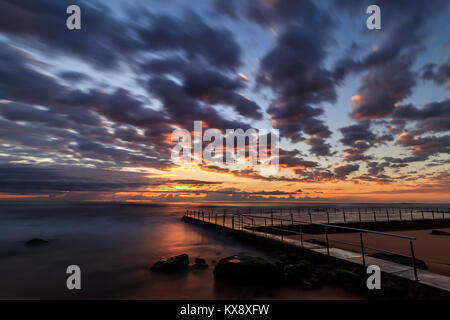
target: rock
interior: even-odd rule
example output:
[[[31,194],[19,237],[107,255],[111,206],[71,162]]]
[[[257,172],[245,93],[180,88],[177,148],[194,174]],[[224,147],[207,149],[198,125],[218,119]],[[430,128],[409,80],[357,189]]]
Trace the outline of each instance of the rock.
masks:
[[[189,263],[189,256],[186,254],[182,254],[177,256],[171,257],[167,259],[162,259],[155,263],[151,268],[152,271],[157,271],[169,273],[184,270],[188,267]]]
[[[285,268],[286,273],[292,273],[301,278],[303,278],[311,276],[314,267],[313,267],[312,263],[306,260],[301,260],[295,264],[291,265],[289,265]]]
[[[443,235],[450,236],[450,232],[443,231],[439,230],[431,230],[433,231],[429,234],[434,235]]]
[[[335,271],[335,279],[338,284],[349,290],[354,291],[360,292],[363,288],[364,283],[364,279],[358,274],[352,271],[344,269],[338,269],[336,270]]]
[[[404,265],[412,267],[412,260],[411,258],[400,255],[381,252],[378,252],[369,256],[379,259],[390,261],[395,263]],[[421,260],[416,258],[415,260],[415,264],[417,268],[426,270],[427,268],[425,262]]]
[[[206,260],[201,258],[196,258],[195,261],[194,267],[198,269],[204,269],[208,267],[208,264],[206,264]]]
[[[285,267],[285,282],[289,284],[293,283],[298,284],[305,289],[312,287],[314,283],[310,281],[313,274],[313,264],[306,260],[300,260],[294,264],[290,264]]]
[[[38,238],[34,238],[30,240],[28,240],[25,244],[26,246],[33,247],[41,246],[46,245],[50,242],[49,241]]]
[[[278,270],[276,266],[262,258],[258,257],[234,255],[220,260],[216,265],[214,269],[214,275],[216,279],[225,280],[238,283],[257,284],[265,284],[278,282],[282,277],[282,273]]]

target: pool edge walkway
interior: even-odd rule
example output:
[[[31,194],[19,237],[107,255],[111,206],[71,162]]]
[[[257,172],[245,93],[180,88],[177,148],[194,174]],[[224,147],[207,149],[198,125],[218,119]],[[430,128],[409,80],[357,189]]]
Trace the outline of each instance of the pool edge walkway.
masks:
[[[214,228],[214,229],[226,231],[234,234],[253,238],[253,240],[260,240],[269,241],[276,245],[285,245],[303,250],[307,250],[325,258],[333,258],[360,267],[364,267],[361,253],[357,253],[338,248],[330,247],[328,252],[327,247],[311,243],[304,241],[302,246],[300,241],[286,237],[282,241],[278,236],[255,231],[235,229],[199,219],[193,217],[183,216],[183,220],[194,223]],[[383,274],[404,281],[404,283],[415,287],[423,287],[442,294],[447,298],[450,298],[450,277],[438,274],[426,270],[416,269],[420,281],[416,281],[414,273],[411,267],[372,257],[365,255],[366,266],[373,265],[379,266]]]

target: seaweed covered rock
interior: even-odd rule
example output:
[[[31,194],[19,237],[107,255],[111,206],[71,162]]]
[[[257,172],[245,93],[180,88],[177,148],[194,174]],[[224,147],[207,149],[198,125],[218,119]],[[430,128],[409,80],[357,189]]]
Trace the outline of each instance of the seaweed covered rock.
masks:
[[[347,289],[355,292],[359,292],[364,289],[365,282],[361,275],[357,273],[350,270],[342,269],[336,269],[335,272],[335,279],[337,283]]]
[[[186,269],[188,267],[189,263],[189,256],[186,254],[182,254],[177,256],[171,257],[167,259],[162,259],[155,263],[151,268],[152,271],[157,271],[164,272],[168,273],[181,271]]]
[[[232,282],[256,284],[265,284],[278,282],[282,278],[282,274],[276,266],[262,258],[258,257],[235,255],[220,260],[216,265],[214,269],[214,274],[215,278]]]
[[[302,279],[311,277],[314,268],[312,263],[306,260],[301,260],[297,262],[297,263],[286,266],[285,271],[287,276],[295,278]]]

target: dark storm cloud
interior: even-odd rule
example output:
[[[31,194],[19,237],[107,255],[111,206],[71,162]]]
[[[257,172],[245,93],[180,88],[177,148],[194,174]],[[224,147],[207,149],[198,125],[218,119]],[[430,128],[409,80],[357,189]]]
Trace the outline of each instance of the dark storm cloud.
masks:
[[[443,101],[430,103],[419,109],[412,105],[402,105],[397,107],[391,115],[393,124],[402,124],[403,126],[411,122],[415,122],[414,133],[441,132],[450,131],[450,98]]]
[[[299,15],[296,20],[288,21],[274,47],[262,58],[258,78],[259,86],[269,86],[276,96],[268,111],[272,118],[272,124],[275,128],[279,128],[282,135],[296,142],[304,139],[302,132],[315,138],[308,141],[313,147],[311,151],[318,155],[330,155],[329,146],[324,142],[331,134],[326,124],[319,118],[323,113],[323,108],[312,106],[320,103],[336,101],[335,83],[332,75],[324,66],[324,61],[326,54],[326,47],[330,41],[329,32],[331,22],[327,15],[308,3],[307,9]],[[310,29],[321,30],[320,34],[312,33]],[[298,21],[302,21],[301,25]]]
[[[27,55],[26,53],[0,41],[0,95],[5,99],[41,105],[51,103],[51,97],[57,94],[63,94],[67,91],[65,87],[61,85],[52,78],[48,76],[36,71],[30,66],[34,61],[33,57]]]
[[[109,9],[97,2],[77,0],[73,1],[65,0],[33,0],[25,1],[3,0],[0,3],[0,31],[15,38],[19,41],[25,40],[37,47],[42,47],[50,54],[55,55],[61,53],[74,56],[101,68],[109,68],[118,67],[121,59],[127,56],[132,52],[137,49],[138,45],[129,27],[120,20],[113,18]],[[82,29],[72,32],[66,28],[66,8],[73,3],[82,6]]]
[[[344,160],[349,161],[368,160],[372,157],[364,155],[365,152],[376,145],[384,143],[388,141],[392,141],[394,139],[390,134],[382,135],[377,135],[371,131],[371,122],[367,121],[360,124],[356,124],[345,127],[339,129],[342,135],[340,141],[343,145],[351,147],[344,150],[347,153]]]
[[[324,139],[320,138],[308,138],[304,141],[311,146],[310,151],[313,154],[317,156],[329,156],[335,154],[335,152],[331,152],[331,146],[328,142],[327,144]]]
[[[389,163],[385,162],[370,162],[367,164],[368,168],[368,173],[373,176],[377,176],[383,173],[386,167],[389,167]]]
[[[301,153],[297,150],[288,151],[280,148],[279,153],[279,163],[281,167],[285,166],[290,168],[294,168],[298,167],[307,168],[314,167],[318,166],[318,163],[314,161],[309,161],[305,160],[301,157]]]
[[[409,148],[409,150],[413,155],[418,156],[426,157],[439,154],[439,153],[446,154],[450,154],[450,135],[440,136],[425,136],[423,137],[415,136],[414,133],[409,132],[405,132],[398,137],[397,143],[405,147]]]
[[[334,169],[335,177],[338,179],[342,179],[342,180],[346,179],[347,176],[353,172],[358,171],[359,169],[359,165],[355,164],[348,164],[340,166],[339,166]]]
[[[76,191],[103,191],[138,190],[151,184],[145,181],[140,174],[119,172],[108,170],[103,170],[60,166],[56,167],[0,164],[0,192],[19,194],[28,194],[53,192]]]
[[[119,88],[113,92],[109,93],[96,89],[92,89],[86,92],[79,90],[73,91],[69,94],[57,98],[55,102],[65,106],[83,106],[84,108],[93,110],[104,116],[108,119],[117,122],[145,128],[154,124],[168,121],[163,113],[145,107],[143,103],[132,95],[127,89]]]
[[[183,52],[188,59],[201,59],[205,60],[211,65],[223,69],[234,71],[241,63],[241,51],[239,46],[230,32],[224,29],[217,29],[210,26],[198,15],[189,11],[182,18],[178,18],[165,15],[155,16],[151,17],[149,26],[138,28],[137,32],[144,43],[146,49],[152,51],[159,51],[174,50]]]
[[[229,0],[225,1],[221,0],[215,0],[215,8],[218,13],[233,18],[242,18],[247,19],[263,26],[273,26],[279,24],[285,24],[291,21],[300,19],[298,17],[306,17],[319,14],[318,13],[317,9],[311,0],[294,0],[272,1],[257,0],[253,1],[247,1]]]
[[[184,88],[160,88],[158,95],[169,102],[160,112],[146,107],[143,102],[126,89],[118,88],[109,92],[95,88],[83,90],[73,89],[58,82],[55,78],[38,71],[41,66],[35,57],[2,42],[0,66],[0,92],[3,98],[18,102],[1,104],[3,118],[13,121],[28,123],[15,125],[9,123],[1,129],[2,138],[18,143],[23,147],[34,147],[46,152],[53,148],[51,158],[61,160],[60,155],[71,155],[86,161],[95,159],[127,166],[142,165],[160,168],[169,166],[171,144],[166,138],[173,130],[172,124],[190,127],[193,120],[204,120],[207,124],[220,128],[249,127],[245,124],[226,120],[205,103],[231,104],[242,115],[254,118],[261,118],[259,107],[253,102],[239,95],[237,91],[244,88],[243,83],[235,77],[216,74],[209,68],[203,80],[201,72],[191,70],[185,75],[189,80]],[[150,51],[183,50],[190,60],[186,64],[195,60],[200,64],[205,63],[215,64],[213,68],[234,69],[240,62],[240,52],[229,31],[218,31],[205,24],[200,17],[195,16],[197,23],[189,23],[192,43],[186,43],[184,37],[175,37],[164,43],[158,43],[159,39],[153,37],[157,29],[164,27],[164,23],[175,24],[180,28],[188,21],[167,17],[152,17],[155,21],[145,35],[147,41],[144,46],[151,46]],[[84,74],[71,71],[59,73],[59,77],[70,82],[88,79]],[[43,42],[36,30],[29,33],[24,31],[19,35],[29,40],[34,37]],[[172,94],[171,89],[178,90],[179,98],[175,104],[170,104],[174,97],[166,97],[162,91]],[[207,41],[220,42],[232,51],[223,50],[218,46],[211,46]],[[216,55],[214,50],[223,51],[224,56]],[[179,111],[186,107],[188,117]],[[134,128],[142,128],[144,136]],[[36,108],[31,105],[39,105],[45,108]],[[105,124],[104,119],[114,123]],[[52,44],[57,50],[62,49]]]
[[[431,63],[424,66],[422,72],[422,78],[429,80],[431,80],[438,85],[445,86],[446,88],[450,88],[450,59],[449,57],[448,61],[437,68],[437,66],[435,63]]]
[[[395,1],[381,0],[376,3],[382,10],[382,29],[383,37],[376,50],[373,50],[360,60],[355,60],[348,58],[341,60],[336,69],[341,76],[351,72],[357,72],[366,70],[373,67],[382,67],[385,62],[400,61],[404,58],[412,58],[422,49],[422,45],[429,34],[429,23],[443,13],[449,5],[447,0],[424,1],[418,0],[399,0]],[[374,3],[369,0],[350,0],[342,1],[338,0],[334,2],[336,7],[343,14],[347,14],[351,17],[358,17],[366,14],[366,8],[370,5]],[[367,29],[364,23],[360,23],[361,32],[369,36],[373,31]]]
[[[243,116],[255,119],[262,119],[262,114],[258,105],[254,102],[238,94],[237,90],[244,89],[243,81],[238,79],[239,78],[232,79],[212,70],[190,69],[187,74],[184,75],[184,90],[189,96],[213,105],[216,104],[223,104],[233,106],[236,111]]]
[[[358,98],[352,102],[352,116],[358,120],[363,120],[383,118],[389,115],[395,109],[395,105],[409,96],[412,92],[412,88],[416,83],[414,74],[410,69],[411,64],[408,62],[401,62],[396,61],[385,63],[382,67],[374,69],[363,76],[361,80],[361,85],[358,90]]]
[[[119,150],[113,147],[121,145],[103,125],[101,116],[114,121],[125,124],[139,125],[148,131],[149,137],[145,142],[150,146],[164,141],[154,130],[163,127],[160,131],[166,133],[171,131],[169,127],[164,125],[164,114],[143,107],[143,104],[124,89],[118,89],[112,93],[101,92],[95,89],[85,92],[74,90],[56,82],[53,78],[42,73],[36,71],[29,65],[33,59],[29,58],[21,51],[2,43],[3,50],[0,54],[7,59],[0,60],[0,80],[2,97],[21,102],[1,103],[0,112],[5,119],[16,122],[3,125],[0,134],[5,141],[13,141],[23,146],[39,148],[43,151],[51,152],[51,158],[57,153],[66,154],[71,150],[76,157],[84,156],[90,159],[96,159],[130,165],[137,164],[152,164],[159,167],[168,165],[169,152],[164,155],[160,152],[169,150],[167,145],[157,151],[148,149],[144,150],[137,144],[144,141],[136,141],[134,146],[126,145],[138,151]],[[80,148],[87,145],[86,140],[96,145],[87,152],[86,148]],[[44,106],[38,109],[32,105]]]
[[[183,86],[178,84],[174,81],[164,77],[154,77],[149,81],[148,88],[149,92],[159,99],[162,103],[170,116],[172,121],[184,128],[190,130],[193,126],[193,122],[197,120],[203,120],[209,127],[223,129],[241,128],[246,129],[250,126],[241,122],[235,121],[229,121],[224,118],[213,108],[202,104],[198,101],[187,94],[184,89]]]
[[[174,57],[163,59],[158,58],[150,61],[142,67],[146,71],[156,77],[164,75],[172,75],[177,77],[182,83],[182,89],[187,96],[210,105],[227,105],[233,107],[234,110],[241,115],[253,119],[262,119],[262,113],[259,106],[254,102],[243,96],[240,91],[245,89],[246,85],[244,80],[235,75],[226,74],[199,62],[191,61],[176,56]]]
[[[362,83],[358,91],[358,100],[353,101],[353,106],[352,116],[358,120],[376,119],[388,116],[394,109],[396,104],[409,96],[419,76],[411,70],[414,60],[424,47],[424,43],[430,33],[428,27],[431,19],[435,19],[443,12],[448,5],[448,1],[402,1],[379,1],[378,5],[382,8],[383,37],[373,50],[360,60],[355,60],[351,58],[344,58],[337,63],[334,73],[337,79],[342,79],[347,74],[353,72],[366,72],[362,79]],[[336,6],[344,12],[351,13],[364,12],[371,1],[336,1]],[[365,24],[361,24],[361,32],[365,33],[372,32],[365,29]]]

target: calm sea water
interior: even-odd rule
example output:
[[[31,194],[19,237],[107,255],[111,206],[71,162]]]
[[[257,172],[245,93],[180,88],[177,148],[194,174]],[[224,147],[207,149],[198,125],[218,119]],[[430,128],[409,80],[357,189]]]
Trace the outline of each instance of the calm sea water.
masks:
[[[105,204],[0,204],[0,298],[45,299],[101,298],[126,299],[250,299],[254,298],[293,299],[352,299],[358,297],[339,288],[329,286],[306,291],[295,288],[263,288],[231,285],[215,281],[213,275],[214,263],[221,258],[236,254],[246,254],[267,257],[265,253],[229,238],[184,222],[181,219],[185,207],[176,205],[164,206],[148,206]],[[205,258],[210,266],[207,270],[191,270],[177,275],[167,275],[150,272],[149,267],[162,257],[177,255],[183,253],[189,254],[192,263],[195,257]],[[82,267],[82,290],[69,291],[66,287],[66,267],[73,264]],[[49,245],[32,248],[25,246],[25,242],[33,237],[50,240]]]

